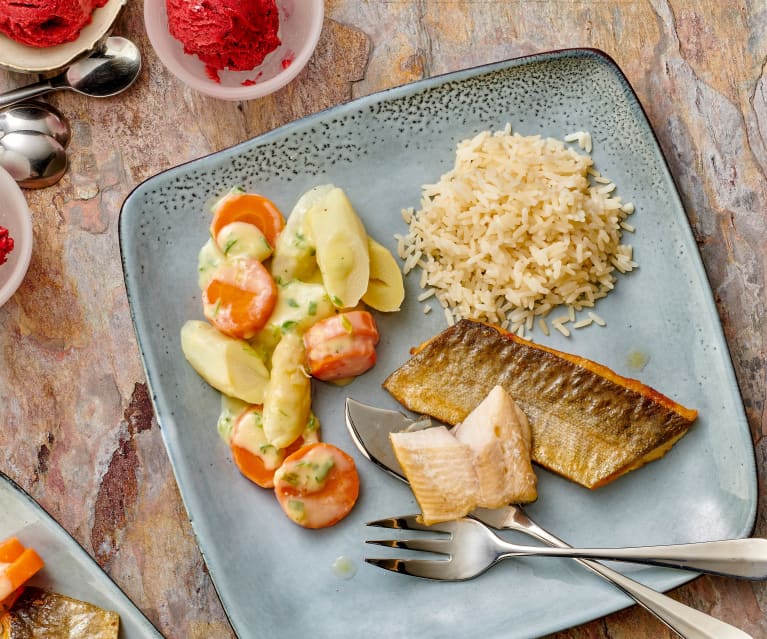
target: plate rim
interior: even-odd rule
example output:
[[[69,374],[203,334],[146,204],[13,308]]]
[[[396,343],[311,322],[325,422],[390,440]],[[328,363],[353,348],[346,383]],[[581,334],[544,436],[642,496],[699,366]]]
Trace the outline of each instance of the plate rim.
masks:
[[[39,516],[45,528],[52,531],[56,536],[61,538],[65,543],[70,544],[77,554],[75,560],[86,568],[88,572],[102,578],[115,592],[132,611],[153,635],[159,639],[163,639],[164,636],[155,625],[121,587],[98,563],[69,531],[33,497],[11,477],[0,469],[0,483],[5,485],[20,499],[26,502]]]
[[[147,364],[146,353],[138,327],[123,236],[127,219],[142,193],[151,190],[155,182],[161,182],[177,173],[183,174],[188,167],[212,158],[228,158],[279,139],[293,130],[345,112],[427,91],[448,83],[466,80],[525,65],[569,58],[596,59],[607,65],[624,87],[643,124],[652,137],[652,143],[662,162],[661,172],[671,185],[669,191],[675,207],[683,214],[684,222],[680,229],[695,250],[690,254],[691,266],[706,284],[702,298],[708,311],[715,319],[714,328],[726,351],[727,381],[738,398],[744,429],[741,433],[751,454],[741,462],[748,467],[744,471],[750,478],[749,486],[754,495],[740,537],[751,536],[755,527],[758,502],[756,452],[744,408],[742,392],[734,371],[732,356],[715,303],[713,292],[676,182],[656,133],[636,92],[621,68],[609,54],[595,47],[573,47],[548,50],[451,71],[391,87],[341,103],[292,121],[243,141],[170,167],[151,176],[135,186],[126,197],[121,207],[118,222],[119,248],[130,312],[142,365],[150,391],[150,396],[158,424],[162,422],[153,383]],[[617,605],[614,599],[591,607],[587,610],[563,621],[569,625],[549,624],[547,632],[556,632],[582,624],[622,610],[637,603],[620,592],[626,603]],[[654,575],[653,589],[664,592],[683,585],[698,577],[698,573],[649,568],[642,575]],[[191,522],[195,540],[207,565],[207,559],[184,493],[180,488],[176,459],[180,454],[167,445],[166,430],[161,428],[166,449],[187,515]],[[207,567],[218,598],[235,634],[242,637],[232,620],[237,611],[231,611],[220,592],[216,570]]]

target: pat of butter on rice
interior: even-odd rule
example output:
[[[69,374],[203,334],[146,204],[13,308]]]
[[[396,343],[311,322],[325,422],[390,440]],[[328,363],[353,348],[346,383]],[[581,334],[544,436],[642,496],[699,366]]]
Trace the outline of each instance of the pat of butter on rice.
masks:
[[[561,334],[569,336],[565,323],[576,329],[591,325],[603,326],[605,322],[590,312],[589,321],[577,320],[575,313],[591,307],[614,288],[617,272],[626,273],[636,268],[631,245],[621,244],[621,230],[634,231],[624,220],[635,208],[614,194],[616,185],[593,168],[590,134],[580,131],[561,140],[512,133],[510,125],[497,132],[485,131],[457,145],[455,166],[435,184],[422,186],[421,209],[403,209],[402,215],[409,228],[407,235],[397,236],[399,257],[404,260],[404,272],[421,267],[420,286],[428,291],[419,297],[420,302],[434,296],[442,305],[448,325],[463,317],[488,321],[521,335],[559,305],[565,305],[569,313],[551,323]],[[564,142],[576,142],[587,153],[582,155]],[[539,327],[548,335],[548,325],[539,321]]]

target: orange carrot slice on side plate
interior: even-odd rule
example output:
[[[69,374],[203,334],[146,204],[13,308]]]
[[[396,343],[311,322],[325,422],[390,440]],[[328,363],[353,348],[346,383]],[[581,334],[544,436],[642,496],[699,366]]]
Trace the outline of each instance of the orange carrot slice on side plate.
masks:
[[[24,552],[24,545],[15,537],[11,537],[0,542],[0,563],[11,563]]]
[[[12,561],[0,563],[0,603],[3,603],[5,599],[9,597],[26,582],[26,581],[43,568],[44,563],[34,549],[30,548],[24,548]]]

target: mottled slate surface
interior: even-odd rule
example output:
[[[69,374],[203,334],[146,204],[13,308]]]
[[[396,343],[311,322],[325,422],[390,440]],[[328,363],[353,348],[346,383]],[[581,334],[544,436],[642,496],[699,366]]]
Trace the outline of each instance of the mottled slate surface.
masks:
[[[575,46],[598,47],[612,56],[625,72],[647,110],[681,192],[716,297],[753,433],[762,486],[765,457],[765,297],[767,125],[767,3],[763,0],[720,2],[716,0],[539,0],[534,2],[477,0],[327,0],[323,37],[312,60],[296,81],[272,97],[246,103],[215,102],[181,86],[154,57],[143,30],[141,1],[130,2],[115,31],[138,41],[147,66],[136,86],[118,98],[95,101],[70,93],[48,98],[70,118],[75,135],[70,150],[71,170],[56,187],[26,193],[33,212],[36,245],[29,274],[17,295],[0,310],[0,467],[27,489],[74,535],[169,638],[227,638],[232,636],[192,536],[152,411],[130,321],[119,260],[117,220],[122,200],[137,183],[161,170],[236,143],[304,115],[373,91],[453,70],[540,51]],[[756,637],[767,636],[767,589],[761,584],[703,577],[671,593],[674,597],[741,627]],[[672,635],[649,615],[636,607],[556,635],[557,639],[648,639]],[[29,78],[0,72],[0,89],[25,83]],[[765,535],[764,490],[755,533]]]

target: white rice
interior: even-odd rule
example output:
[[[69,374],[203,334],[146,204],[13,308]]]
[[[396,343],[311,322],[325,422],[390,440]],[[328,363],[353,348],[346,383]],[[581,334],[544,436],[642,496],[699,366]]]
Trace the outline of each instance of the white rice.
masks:
[[[454,169],[443,175],[438,183],[423,186],[420,210],[406,209],[402,214],[410,229],[406,235],[396,237],[405,272],[421,267],[421,302],[433,296],[443,307],[448,325],[462,318],[471,318],[512,327],[513,332],[532,331],[535,319],[541,319],[557,306],[566,305],[567,315],[550,323],[563,335],[571,334],[564,323],[579,327],[593,323],[575,321],[575,314],[606,296],[616,283],[615,271],[626,272],[636,269],[631,246],[621,244],[621,231],[634,229],[632,225],[621,226],[634,208],[614,195],[616,185],[593,168],[593,159],[554,139],[514,134],[508,124],[504,130],[493,133],[488,130],[458,144]],[[591,135],[581,131],[564,138],[591,150]],[[590,313],[592,322],[600,324]]]

